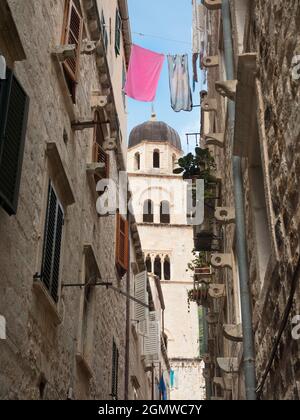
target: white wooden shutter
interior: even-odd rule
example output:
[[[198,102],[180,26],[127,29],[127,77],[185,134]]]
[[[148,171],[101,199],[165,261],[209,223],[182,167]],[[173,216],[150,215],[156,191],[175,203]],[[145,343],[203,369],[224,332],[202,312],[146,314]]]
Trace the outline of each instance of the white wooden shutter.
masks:
[[[144,342],[143,355],[146,356],[146,362],[149,363],[159,362],[160,360],[161,345],[160,334],[160,326],[159,317],[157,312],[149,312],[149,335],[144,338]]]
[[[149,306],[149,298],[147,290],[147,272],[145,271],[140,273],[135,276],[135,298]],[[143,335],[149,334],[148,333],[149,313],[149,309],[139,303],[135,302],[135,319],[138,323],[138,332]]]

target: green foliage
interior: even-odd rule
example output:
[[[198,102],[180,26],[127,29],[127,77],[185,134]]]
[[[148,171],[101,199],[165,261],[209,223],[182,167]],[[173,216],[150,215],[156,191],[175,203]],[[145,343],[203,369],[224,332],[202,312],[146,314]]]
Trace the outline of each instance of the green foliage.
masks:
[[[185,156],[179,159],[177,163],[180,167],[173,170],[174,174],[182,174],[184,180],[193,179],[204,179],[205,190],[209,190],[210,185],[216,183],[216,178],[211,174],[216,170],[216,165],[214,159],[210,153],[208,149],[203,149],[198,146],[195,150],[195,154],[189,153]]]
[[[202,268],[207,267],[210,265],[207,263],[207,259],[206,254],[204,251],[198,252],[195,249],[192,251],[193,259],[189,264],[188,262],[188,267],[186,270],[186,272],[190,271],[195,272],[196,267],[197,268]]]

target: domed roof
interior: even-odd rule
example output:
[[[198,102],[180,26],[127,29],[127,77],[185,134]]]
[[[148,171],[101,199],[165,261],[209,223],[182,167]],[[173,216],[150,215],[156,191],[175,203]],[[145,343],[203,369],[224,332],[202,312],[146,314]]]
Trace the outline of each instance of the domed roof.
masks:
[[[176,130],[171,127],[165,123],[161,121],[156,121],[155,115],[153,113],[151,120],[139,125],[132,130],[129,137],[129,142],[128,147],[131,148],[139,144],[145,140],[153,142],[164,142],[168,143],[172,145],[176,148],[181,151],[181,142],[180,137]]]

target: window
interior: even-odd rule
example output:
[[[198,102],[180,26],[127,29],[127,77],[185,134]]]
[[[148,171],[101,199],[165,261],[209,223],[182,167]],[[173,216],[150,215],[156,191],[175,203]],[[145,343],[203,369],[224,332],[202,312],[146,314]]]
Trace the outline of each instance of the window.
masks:
[[[160,168],[160,154],[159,150],[154,150],[153,155],[153,168]]]
[[[117,57],[120,54],[121,38],[122,20],[118,8],[116,12],[115,32],[115,51]]]
[[[24,151],[29,104],[29,98],[11,70],[7,68],[6,79],[0,81],[0,204],[9,215],[15,215],[17,212],[19,193],[21,175]]]
[[[76,101],[76,87],[78,78],[80,54],[82,38],[83,28],[83,19],[81,15],[79,3],[78,3],[73,0],[68,0],[66,3],[66,11],[65,15],[62,45],[76,45],[76,52],[74,58],[68,58],[63,64],[63,66],[67,84],[74,104]]]
[[[119,360],[119,352],[116,344],[114,340],[113,341],[112,361],[112,381],[111,392],[111,396],[114,400],[118,400],[118,380]]]
[[[170,259],[167,255],[164,260],[164,280],[171,280],[171,272]]]
[[[170,206],[168,201],[162,201],[160,207],[160,223],[163,224],[170,224]]]
[[[104,137],[101,124],[101,118],[99,112],[97,112],[96,111],[94,120],[95,120],[94,138],[93,141],[93,162],[98,163],[104,163],[105,165],[105,178],[109,179],[109,166],[110,162],[109,155],[103,150]],[[96,179],[97,183],[98,179]]]
[[[104,13],[102,10],[101,21],[101,30],[103,41],[104,46],[106,51],[107,51],[108,43],[108,34],[106,24]]]
[[[135,163],[135,169],[136,171],[140,170],[140,153],[137,152],[134,157]]]
[[[54,301],[58,302],[59,277],[60,269],[61,246],[64,217],[62,207],[52,186],[50,181],[48,192],[48,202],[47,207],[44,240],[41,276],[42,282],[49,292]]]
[[[146,200],[144,204],[143,213],[143,222],[146,223],[152,223],[154,222],[154,218],[153,203],[151,200]]]
[[[161,260],[160,256],[157,255],[154,261],[154,274],[159,277],[160,280],[162,277],[162,267]]]
[[[146,268],[148,273],[152,273],[152,263],[150,255],[148,255],[145,261]]]
[[[120,275],[124,275],[128,271],[128,267],[129,261],[128,262],[129,252],[129,232],[128,221],[122,217],[118,212],[117,215],[117,219],[116,226],[117,224],[116,241],[116,265]]]

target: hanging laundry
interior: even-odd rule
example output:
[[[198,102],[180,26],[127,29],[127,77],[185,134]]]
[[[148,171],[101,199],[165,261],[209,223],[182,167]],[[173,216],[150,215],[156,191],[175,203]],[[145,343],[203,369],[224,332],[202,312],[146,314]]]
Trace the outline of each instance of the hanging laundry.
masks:
[[[162,400],[166,401],[168,398],[167,390],[163,375],[161,377],[159,386],[161,394],[162,394]]]
[[[178,112],[181,111],[192,111],[193,104],[192,101],[192,94],[190,86],[189,72],[188,67],[188,55],[180,55],[168,56],[169,78],[170,89],[171,99],[171,105],[174,111]]]
[[[199,56],[199,54],[197,53],[193,53],[193,91],[195,91],[195,84],[198,83],[198,78],[197,63]]]
[[[124,90],[127,96],[140,101],[151,102],[155,99],[158,84],[164,61],[164,54],[159,54],[136,45],[133,45],[132,48],[128,72],[127,78]]]

